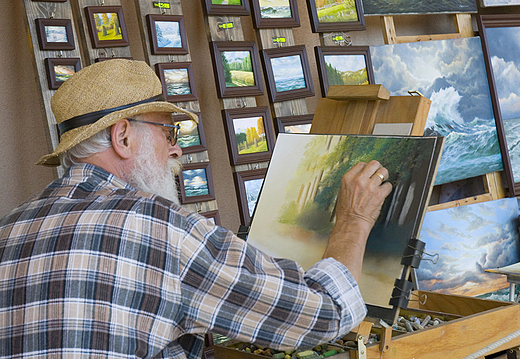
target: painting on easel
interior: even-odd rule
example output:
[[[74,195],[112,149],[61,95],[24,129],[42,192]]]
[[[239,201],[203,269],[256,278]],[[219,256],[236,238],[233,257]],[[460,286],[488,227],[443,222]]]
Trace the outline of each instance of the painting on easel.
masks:
[[[367,303],[388,308],[395,280],[401,276],[403,267],[401,260],[408,240],[418,234],[427,203],[443,141],[441,137],[408,137],[386,136],[285,134],[280,132],[253,218],[247,241],[272,256],[294,259],[306,269],[319,260],[324,252],[335,218],[335,207],[341,176],[357,162],[378,159],[390,172],[389,180],[395,187],[385,202],[380,216],[369,238],[360,286],[363,297]]]
[[[502,170],[503,165],[489,86],[480,38],[469,38],[375,46],[370,48],[376,83],[384,85],[393,95],[406,96],[410,90],[418,91],[432,101],[424,131],[424,135],[435,135],[447,137],[435,184],[437,185],[478,176]]]

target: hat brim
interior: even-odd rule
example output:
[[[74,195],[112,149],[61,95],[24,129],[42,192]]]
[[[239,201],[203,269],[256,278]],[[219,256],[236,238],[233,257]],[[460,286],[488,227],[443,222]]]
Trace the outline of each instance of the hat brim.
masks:
[[[43,156],[38,160],[37,165],[52,166],[60,166],[59,155],[63,153],[99,132],[113,125],[122,119],[136,116],[140,114],[149,113],[183,113],[188,115],[194,122],[198,123],[198,117],[193,113],[178,107],[172,103],[161,101],[156,102],[152,102],[139,105],[126,109],[110,113],[92,124],[73,129],[66,132],[61,136],[59,144],[53,152]]]

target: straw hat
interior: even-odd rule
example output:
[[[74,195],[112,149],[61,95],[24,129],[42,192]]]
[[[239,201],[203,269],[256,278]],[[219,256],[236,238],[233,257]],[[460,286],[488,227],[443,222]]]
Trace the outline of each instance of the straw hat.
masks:
[[[161,82],[153,70],[145,62],[121,59],[115,59],[96,63],[84,68],[73,75],[61,85],[51,99],[51,107],[60,130],[60,142],[54,152],[40,158],[37,165],[56,166],[60,165],[58,155],[66,151],[104,129],[109,127],[122,119],[145,113],[156,112],[181,113],[187,114],[193,121],[198,122],[197,116],[168,102],[164,101]]]

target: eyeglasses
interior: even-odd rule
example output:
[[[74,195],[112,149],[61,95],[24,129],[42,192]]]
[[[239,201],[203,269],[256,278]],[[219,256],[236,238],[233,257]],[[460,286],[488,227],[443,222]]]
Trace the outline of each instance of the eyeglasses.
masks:
[[[149,124],[166,127],[170,128],[169,129],[169,136],[167,136],[167,140],[170,142],[171,146],[176,146],[174,145],[178,142],[177,141],[178,132],[181,127],[180,125],[173,125],[158,123],[151,122],[139,120],[128,118],[129,122],[130,121]]]

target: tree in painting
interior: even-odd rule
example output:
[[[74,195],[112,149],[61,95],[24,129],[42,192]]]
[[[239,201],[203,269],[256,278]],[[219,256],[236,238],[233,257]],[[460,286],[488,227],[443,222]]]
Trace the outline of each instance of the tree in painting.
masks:
[[[111,40],[122,39],[122,36],[118,17],[118,13],[95,13],[94,16],[96,26],[99,40]]]
[[[235,133],[239,154],[243,154],[263,152],[267,151],[268,149],[267,141],[263,122],[265,118],[261,117],[248,118],[234,119],[233,121],[235,128]]]
[[[320,23],[333,23],[353,21],[358,21],[355,0],[315,0],[317,11],[318,18]]]
[[[255,86],[255,82],[251,57],[251,53],[248,51],[224,51],[221,53],[224,75],[224,79],[227,87]]]

